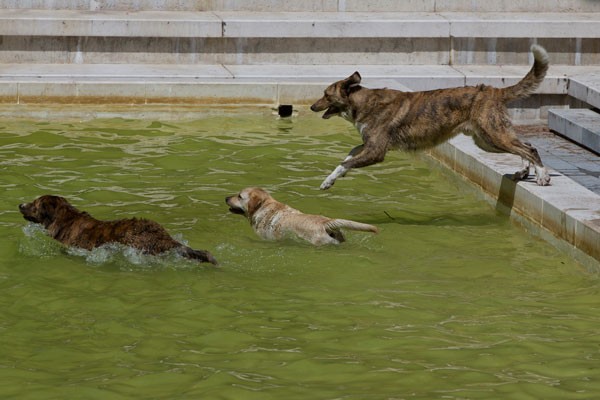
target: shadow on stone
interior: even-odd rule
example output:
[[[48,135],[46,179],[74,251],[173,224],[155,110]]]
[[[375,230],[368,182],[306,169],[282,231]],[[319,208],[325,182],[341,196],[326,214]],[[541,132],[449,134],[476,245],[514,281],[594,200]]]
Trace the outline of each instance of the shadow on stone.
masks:
[[[516,188],[517,182],[513,180],[512,174],[503,174],[501,182],[496,204],[496,210],[504,213],[509,214],[513,207]]]

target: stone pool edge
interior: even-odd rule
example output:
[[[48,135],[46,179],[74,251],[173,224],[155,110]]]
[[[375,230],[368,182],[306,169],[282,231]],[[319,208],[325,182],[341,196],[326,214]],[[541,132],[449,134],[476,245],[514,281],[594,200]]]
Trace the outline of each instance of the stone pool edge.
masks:
[[[551,186],[542,187],[537,185],[533,179],[514,183],[510,176],[522,165],[520,158],[512,155],[487,153],[475,146],[471,138],[463,135],[459,136],[427,152],[430,156],[471,183],[479,187],[487,201],[499,211],[508,215],[531,233],[549,242],[581,263],[589,272],[600,273],[600,196],[567,177],[556,171],[550,170],[552,179]]]

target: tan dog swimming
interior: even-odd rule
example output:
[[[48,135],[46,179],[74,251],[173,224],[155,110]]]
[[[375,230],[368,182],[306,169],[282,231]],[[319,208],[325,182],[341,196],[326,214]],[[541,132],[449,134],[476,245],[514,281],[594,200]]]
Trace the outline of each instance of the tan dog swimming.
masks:
[[[353,230],[376,233],[379,231],[375,226],[343,219],[334,219],[319,215],[305,214],[276,200],[264,189],[251,187],[242,190],[238,195],[227,197],[226,202],[232,213],[244,215],[248,218],[252,227],[257,234],[264,239],[271,240],[278,240],[291,237],[299,237],[315,245],[338,244],[346,240],[341,230],[343,228]]]

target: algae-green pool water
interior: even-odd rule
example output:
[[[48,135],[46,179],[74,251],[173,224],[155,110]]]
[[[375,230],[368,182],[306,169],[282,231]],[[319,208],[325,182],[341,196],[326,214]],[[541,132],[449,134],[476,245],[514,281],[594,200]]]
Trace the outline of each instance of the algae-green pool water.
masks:
[[[223,114],[184,121],[109,119],[78,122],[0,120],[1,201],[0,205],[0,397],[4,399],[558,399],[592,399],[600,394],[600,281],[554,247],[515,226],[469,186],[425,157],[391,152],[384,163],[351,172],[328,191],[319,191],[319,184],[360,139],[352,127],[341,119],[325,121],[308,113],[281,120],[267,112]],[[101,219],[144,217],[158,221],[175,237],[195,248],[210,250],[220,262],[219,268],[191,263],[173,256],[149,257],[121,248],[106,248],[90,252],[63,248],[19,215],[17,205],[47,193],[62,195],[77,207]],[[270,242],[261,240],[242,216],[229,213],[224,199],[247,186],[263,186],[277,199],[303,211],[375,224],[380,234],[347,232],[347,242],[337,246],[316,247],[298,241]]]

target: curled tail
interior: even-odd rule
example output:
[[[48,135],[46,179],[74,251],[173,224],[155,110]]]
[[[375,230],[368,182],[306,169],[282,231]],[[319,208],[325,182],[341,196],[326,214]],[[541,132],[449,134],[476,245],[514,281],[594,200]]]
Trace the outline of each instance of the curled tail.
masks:
[[[545,76],[549,66],[549,58],[545,49],[537,44],[535,44],[530,47],[534,57],[534,63],[532,67],[525,77],[515,85],[502,89],[503,91],[505,101],[509,101],[524,98],[533,93],[541,84]]]
[[[333,219],[327,223],[327,230],[338,230],[342,228],[359,231],[378,233],[378,228],[372,225],[357,222],[349,220],[341,219]]]
[[[219,265],[217,261],[208,251],[200,250],[195,250],[187,246],[183,246],[177,249],[177,253],[183,257],[190,259],[197,260],[203,262],[208,262],[215,265]]]

